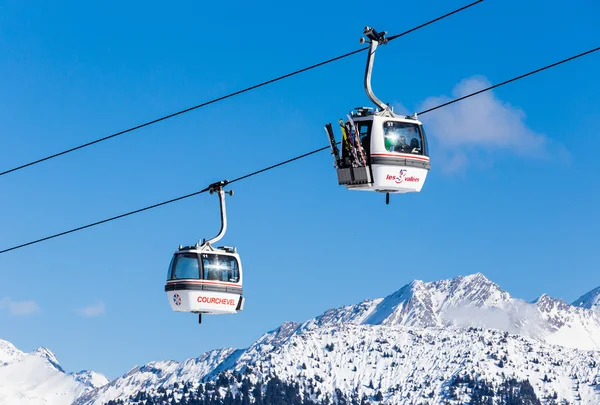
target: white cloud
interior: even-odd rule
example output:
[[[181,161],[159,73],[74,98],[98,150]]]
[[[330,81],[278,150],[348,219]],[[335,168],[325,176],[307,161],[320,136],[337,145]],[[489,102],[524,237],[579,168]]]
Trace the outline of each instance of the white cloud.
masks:
[[[468,166],[468,158],[464,152],[459,151],[453,153],[449,156],[443,157],[442,164],[443,164],[442,168],[444,172],[449,173],[453,173],[461,170]]]
[[[33,301],[14,301],[9,297],[5,297],[0,300],[0,310],[7,309],[10,314],[14,316],[22,316],[31,314],[39,311],[39,306]]]
[[[565,157],[564,147],[556,145],[544,135],[534,131],[525,124],[526,115],[522,110],[496,98],[492,90],[477,95],[428,113],[420,118],[424,124],[428,136],[435,140],[439,159],[447,172],[454,172],[465,168],[472,159],[478,157],[483,161],[489,162],[491,152],[502,150],[518,155],[530,157],[547,158],[559,151],[560,157]],[[459,82],[453,90],[452,97],[442,96],[427,98],[418,109],[422,111],[491,86],[485,77],[475,76]]]
[[[94,317],[102,315],[105,313],[105,305],[103,302],[99,302],[96,304],[90,305],[79,309],[78,312],[82,315],[88,317]]]

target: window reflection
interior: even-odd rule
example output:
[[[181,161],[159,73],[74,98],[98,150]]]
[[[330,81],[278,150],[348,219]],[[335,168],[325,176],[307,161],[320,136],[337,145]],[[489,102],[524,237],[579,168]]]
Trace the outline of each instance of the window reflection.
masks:
[[[423,154],[420,131],[417,124],[401,122],[388,121],[384,123],[384,141],[386,150],[390,152],[394,152],[418,154]]]
[[[226,255],[208,254],[203,253],[201,256],[204,270],[204,276],[206,280],[210,280],[230,282],[239,282],[239,272],[238,263],[235,257]]]

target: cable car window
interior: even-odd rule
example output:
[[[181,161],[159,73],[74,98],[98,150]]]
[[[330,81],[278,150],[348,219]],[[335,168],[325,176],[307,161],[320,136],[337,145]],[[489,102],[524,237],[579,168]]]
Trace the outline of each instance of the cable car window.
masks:
[[[421,139],[421,135],[419,131],[419,126],[416,124],[392,121],[388,121],[384,123],[384,142],[387,151],[392,152],[409,153],[422,155],[423,151]]]
[[[429,150],[427,136],[425,132],[425,129],[422,125],[421,129],[421,133],[422,131],[424,141],[423,144],[423,155],[428,156],[429,156]]]
[[[359,133],[359,138],[364,151],[369,157],[370,149],[370,122],[356,122],[357,129]]]
[[[199,279],[199,268],[197,254],[183,254],[177,255],[175,261],[173,279]]]
[[[229,282],[239,282],[239,266],[236,258],[232,256],[203,253],[201,256],[204,273],[204,278],[207,280],[211,280]]]
[[[172,277],[173,269],[173,265],[175,258],[175,256],[173,256],[170,262],[168,270],[167,279],[168,280],[170,280]]]

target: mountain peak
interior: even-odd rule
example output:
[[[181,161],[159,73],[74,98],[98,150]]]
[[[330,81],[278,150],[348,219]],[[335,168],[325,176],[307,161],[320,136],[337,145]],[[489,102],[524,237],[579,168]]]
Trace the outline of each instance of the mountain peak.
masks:
[[[86,370],[82,370],[82,371],[75,373],[70,374],[75,380],[82,384],[91,389],[99,388],[109,383],[109,381],[107,377],[101,374],[91,371]]]
[[[64,369],[61,367],[54,353],[48,349],[44,347],[39,347],[29,354],[34,355],[40,357],[44,359],[53,367],[57,370],[61,372],[65,373]]]
[[[531,302],[534,304],[545,304],[551,302],[553,303],[558,302],[564,303],[564,304],[568,305],[564,300],[559,298],[555,298],[545,293],[542,293],[538,298]]]
[[[555,298],[548,295],[544,293],[533,302],[534,305],[538,307],[540,311],[545,312],[550,312],[555,308],[560,311],[568,311],[569,305],[563,300],[559,298]]]
[[[468,304],[479,306],[495,306],[498,302],[508,300],[511,298],[509,294],[501,290],[499,286],[491,281],[481,273],[480,272],[465,276],[459,276],[453,279],[441,281],[448,283],[450,288],[451,294],[456,303],[461,305]]]
[[[412,288],[418,288],[424,286],[426,283],[422,280],[413,280],[406,286],[410,286]]]
[[[18,349],[11,343],[7,341],[0,339],[0,366],[6,365],[11,363],[23,357],[24,353]]]
[[[463,279],[471,281],[471,280],[482,281],[491,282],[482,272],[478,272],[468,275],[464,276],[460,276],[460,275],[455,278],[459,279],[461,278]]]
[[[424,282],[420,280],[414,280],[382,300],[363,323],[367,324],[399,325],[425,327],[441,327],[446,324],[445,313],[448,309],[467,306],[481,308],[502,307],[512,299],[509,294],[501,290],[498,285],[492,282],[480,272],[473,274],[431,282]]]
[[[600,311],[600,287],[598,287],[583,295],[572,303],[573,307],[574,306]]]

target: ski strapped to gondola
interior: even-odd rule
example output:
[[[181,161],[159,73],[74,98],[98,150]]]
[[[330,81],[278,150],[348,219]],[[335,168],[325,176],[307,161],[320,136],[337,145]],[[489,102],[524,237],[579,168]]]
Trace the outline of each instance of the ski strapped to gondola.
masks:
[[[337,170],[338,169],[342,167],[342,164],[339,150],[337,146],[337,142],[336,142],[334,133],[333,132],[332,126],[329,122],[325,127],[325,130],[328,136],[328,137],[331,147],[332,152],[331,152],[334,157],[334,166]]]
[[[338,178],[338,184],[342,185],[351,184],[364,184],[372,182],[371,177],[370,169],[366,162],[364,151],[361,146],[359,137],[355,127],[349,123],[345,123],[340,119],[338,120],[342,134],[342,153],[341,158],[331,123],[326,124],[325,127],[335,161],[334,164],[337,170]]]
[[[354,122],[349,114],[347,114],[348,121],[347,124],[350,127],[350,131],[353,133],[355,141],[356,148],[358,151],[361,159],[361,163],[363,163],[359,166],[366,166],[367,164],[365,156],[365,153],[360,141],[360,137],[355,125]]]
[[[341,118],[338,121],[342,134],[342,143],[346,152],[346,156],[343,155],[343,159],[345,156],[348,159],[344,159],[344,164],[347,164],[352,167],[358,167],[358,157],[352,140],[346,128],[345,124]]]

